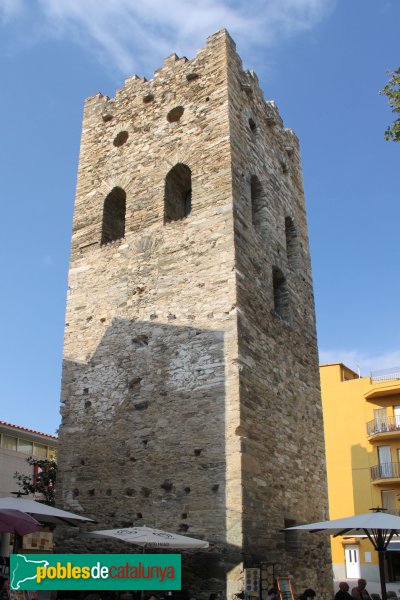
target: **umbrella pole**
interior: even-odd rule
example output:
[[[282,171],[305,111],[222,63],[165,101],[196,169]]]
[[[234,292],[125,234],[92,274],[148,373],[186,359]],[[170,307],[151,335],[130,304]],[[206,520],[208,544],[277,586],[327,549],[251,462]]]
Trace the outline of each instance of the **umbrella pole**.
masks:
[[[386,541],[381,529],[378,529],[375,535],[375,547],[378,552],[379,568],[380,577],[381,589],[382,600],[387,600],[387,596],[385,576],[385,551],[389,540]]]
[[[16,554],[17,554],[22,551],[22,536],[21,536],[15,532],[14,535],[13,553]]]
[[[381,587],[381,592],[382,600],[387,600],[387,595],[385,577],[385,550],[378,550],[379,566],[380,579]]]

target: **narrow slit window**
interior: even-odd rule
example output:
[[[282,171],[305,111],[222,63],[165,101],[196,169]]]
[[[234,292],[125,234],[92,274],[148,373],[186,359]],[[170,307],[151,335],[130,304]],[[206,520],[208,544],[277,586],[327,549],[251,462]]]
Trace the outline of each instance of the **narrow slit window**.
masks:
[[[280,269],[274,266],[272,270],[273,280],[274,310],[276,314],[280,316],[283,320],[288,320],[289,316],[289,304],[288,291],[285,277]]]
[[[285,217],[285,229],[286,243],[287,259],[290,267],[295,268],[299,267],[298,244],[298,240],[296,228],[293,221],[291,217]]]
[[[166,177],[165,184],[164,219],[164,223],[183,219],[191,213],[192,207],[192,195],[191,172],[188,166],[178,162],[169,172]]]
[[[101,244],[103,245],[119,239],[123,238],[125,234],[126,193],[121,187],[115,187],[107,196],[104,202],[102,227]]]
[[[263,190],[260,182],[257,176],[253,175],[250,182],[251,194],[252,223],[254,227],[260,234],[263,227]]]
[[[251,118],[250,117],[248,121],[250,129],[253,133],[256,131],[257,127],[256,122]]]

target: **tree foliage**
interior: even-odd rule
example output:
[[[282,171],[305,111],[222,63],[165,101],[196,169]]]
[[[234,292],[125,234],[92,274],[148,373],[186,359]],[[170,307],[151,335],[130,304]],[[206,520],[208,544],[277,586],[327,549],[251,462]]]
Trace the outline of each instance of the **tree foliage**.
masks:
[[[388,83],[385,86],[380,93],[387,97],[393,113],[400,114],[400,67],[395,72],[389,72],[391,76]],[[387,129],[385,132],[385,140],[392,140],[396,142],[400,142],[400,118],[397,118]]]
[[[44,459],[38,459],[31,457],[26,460],[34,468],[34,476],[25,475],[15,472],[14,476],[23,494],[37,494],[42,496],[43,498],[38,500],[38,501],[51,506],[54,506],[55,502],[55,488],[57,472],[57,464],[54,460]]]

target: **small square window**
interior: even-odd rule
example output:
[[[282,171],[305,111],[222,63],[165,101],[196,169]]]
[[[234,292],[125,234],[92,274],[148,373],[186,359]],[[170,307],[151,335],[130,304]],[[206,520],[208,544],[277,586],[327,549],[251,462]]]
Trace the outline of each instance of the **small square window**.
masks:
[[[19,438],[18,441],[18,452],[21,452],[27,454],[32,454],[33,452],[33,443]]]
[[[12,436],[4,435],[2,437],[2,446],[3,448],[16,451],[17,449],[17,438]]]
[[[42,458],[47,458],[47,446],[45,445],[35,443],[34,446],[34,456],[36,456]]]

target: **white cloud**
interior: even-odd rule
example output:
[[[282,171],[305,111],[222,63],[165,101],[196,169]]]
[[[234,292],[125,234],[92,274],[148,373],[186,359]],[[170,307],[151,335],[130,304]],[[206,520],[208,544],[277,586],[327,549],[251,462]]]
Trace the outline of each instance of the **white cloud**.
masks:
[[[23,13],[24,5],[24,0],[0,0],[0,20],[6,22],[19,16]]]
[[[320,350],[319,355],[320,364],[336,363],[341,362],[356,372],[360,371],[362,376],[368,376],[371,371],[396,368],[400,367],[400,351],[390,351],[384,354],[370,355],[354,350]]]
[[[192,56],[197,48],[203,46],[207,36],[222,28],[227,28],[241,47],[250,50],[256,46],[265,47],[278,43],[284,38],[313,27],[332,10],[336,0],[199,0],[190,3],[186,0],[108,0],[104,3],[97,0],[36,0],[39,15],[47,35],[62,38],[67,37],[88,47],[100,57],[125,74],[138,70],[156,68],[161,65],[153,61],[176,50],[178,54]],[[23,0],[0,0],[0,6],[20,4]],[[28,8],[28,0],[24,0]]]

